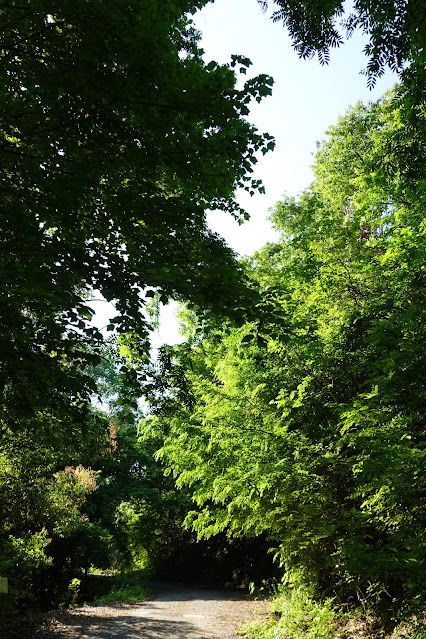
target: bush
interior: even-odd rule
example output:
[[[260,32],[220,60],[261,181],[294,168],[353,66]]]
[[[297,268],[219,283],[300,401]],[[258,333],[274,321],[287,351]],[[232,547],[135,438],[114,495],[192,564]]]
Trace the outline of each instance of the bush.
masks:
[[[127,585],[115,586],[111,588],[110,592],[96,599],[91,603],[94,605],[101,605],[118,602],[139,601],[147,599],[150,592],[148,588],[145,588],[139,585]]]
[[[302,587],[297,587],[286,593],[282,592],[273,600],[272,609],[273,615],[266,623],[254,622],[249,623],[244,629],[244,634],[250,639],[335,639],[340,636],[339,628],[340,614],[334,605],[332,599],[328,599],[321,603],[314,600],[306,589]]]

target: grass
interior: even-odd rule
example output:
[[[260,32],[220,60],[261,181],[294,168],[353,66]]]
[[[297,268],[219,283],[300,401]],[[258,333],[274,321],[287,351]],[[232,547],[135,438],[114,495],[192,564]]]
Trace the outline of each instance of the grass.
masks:
[[[303,588],[296,588],[286,593],[280,591],[272,602],[272,615],[266,623],[252,622],[244,627],[243,632],[247,639],[337,639],[343,635],[339,632],[340,620],[340,613],[330,600],[320,603],[311,598]]]
[[[258,621],[250,622],[242,629],[241,634],[248,639],[426,639],[426,628],[423,620],[413,616],[410,620],[388,629],[383,628],[378,618],[366,616],[364,611],[355,611],[348,613],[343,613],[335,604],[331,598],[319,603],[303,586],[279,591],[272,601],[271,614],[269,620],[263,623]]]
[[[145,600],[149,597],[150,591],[148,588],[138,585],[121,584],[123,585],[114,585],[109,592],[95,599],[91,603],[91,605],[98,606],[111,603],[124,602],[131,602]]]

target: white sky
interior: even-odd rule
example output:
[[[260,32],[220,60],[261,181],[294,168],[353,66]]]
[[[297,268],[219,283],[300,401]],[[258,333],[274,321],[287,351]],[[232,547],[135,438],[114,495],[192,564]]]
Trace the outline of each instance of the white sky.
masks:
[[[376,100],[397,81],[397,77],[390,73],[379,80],[373,92],[367,88],[365,76],[359,75],[367,60],[362,51],[366,42],[359,34],[337,50],[332,51],[329,66],[321,66],[317,60],[301,60],[291,46],[291,41],[282,23],[273,23],[269,14],[264,14],[256,0],[214,0],[195,16],[195,24],[202,33],[202,47],[205,51],[205,59],[225,63],[229,61],[231,54],[241,54],[250,58],[253,64],[248,73],[252,76],[262,73],[270,74],[275,80],[272,97],[265,98],[260,104],[253,103],[249,119],[261,132],[269,132],[276,137],[276,149],[265,156],[259,156],[253,177],[261,178],[266,188],[266,195],[249,196],[243,192],[238,199],[251,215],[251,221],[240,226],[224,214],[216,212],[209,215],[209,223],[240,254],[250,254],[275,237],[267,219],[268,211],[283,194],[296,195],[310,184],[312,177],[311,166],[317,142],[323,139],[326,129],[358,101]]]
[[[331,53],[331,60],[328,66],[321,66],[317,60],[300,60],[292,48],[290,39],[281,23],[273,23],[262,11],[256,0],[214,0],[195,16],[195,24],[202,33],[201,45],[205,52],[205,61],[229,62],[231,54],[240,54],[250,58],[253,64],[248,71],[247,78],[264,72],[275,79],[272,97],[265,98],[260,104],[253,103],[248,118],[262,132],[269,132],[276,137],[276,149],[265,156],[259,155],[253,178],[262,180],[266,188],[266,195],[256,195],[251,198],[244,192],[238,193],[238,201],[251,215],[250,221],[240,226],[227,215],[220,212],[210,212],[208,218],[211,227],[226,239],[227,243],[240,254],[248,255],[259,249],[268,241],[274,241],[274,232],[267,219],[268,211],[283,194],[296,195],[309,185],[312,179],[311,167],[317,141],[324,139],[326,129],[358,101],[376,100],[397,81],[397,77],[389,73],[379,80],[373,92],[366,87],[366,77],[359,74],[368,62],[362,52],[365,42],[360,35],[353,36],[350,41]],[[163,342],[174,343],[180,340],[174,315],[176,306],[172,304],[162,310],[160,334],[154,337],[155,347]],[[102,305],[99,309],[92,306],[100,314],[95,324],[102,325]]]

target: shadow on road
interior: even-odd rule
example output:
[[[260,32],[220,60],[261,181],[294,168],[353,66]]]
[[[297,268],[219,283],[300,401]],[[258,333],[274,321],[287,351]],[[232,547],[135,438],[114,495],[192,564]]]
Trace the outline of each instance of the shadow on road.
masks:
[[[54,633],[44,634],[39,637],[55,639],[72,639],[76,638],[83,639],[187,639],[198,636],[196,629],[190,622],[182,621],[168,621],[160,618],[138,617],[131,615],[117,615],[106,620],[102,614],[74,614],[68,616],[65,627],[58,627]]]
[[[150,588],[151,595],[147,601],[109,604],[97,607],[88,605],[70,610],[58,610],[48,614],[36,624],[35,618],[32,624],[27,625],[24,618],[14,627],[1,625],[0,632],[1,639],[207,639],[213,637],[225,639],[236,636],[236,631],[261,602],[252,602],[252,598],[245,590],[213,590],[206,586],[190,586],[186,584],[151,581],[139,584]]]

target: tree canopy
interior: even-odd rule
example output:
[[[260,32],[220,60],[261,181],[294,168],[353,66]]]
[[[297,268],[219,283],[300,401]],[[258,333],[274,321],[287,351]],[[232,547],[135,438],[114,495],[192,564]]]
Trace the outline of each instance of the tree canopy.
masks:
[[[282,235],[280,243],[266,245],[246,265],[261,294],[256,321],[239,328],[220,327],[205,334],[194,315],[188,321],[194,337],[186,344],[165,351],[153,389],[152,416],[141,423],[142,430],[164,438],[157,455],[176,479],[177,485],[191,488],[195,505],[186,522],[204,537],[226,530],[230,536],[255,536],[266,533],[287,571],[303,570],[327,590],[390,604],[389,596],[421,601],[425,576],[424,543],[425,518],[424,501],[425,421],[424,359],[425,239],[423,176],[408,171],[403,153],[392,143],[406,127],[404,110],[396,107],[395,96],[389,95],[375,104],[355,106],[329,130],[327,139],[318,147],[314,183],[299,199],[287,198],[276,205],[271,218]]]
[[[233,198],[237,186],[252,193],[263,186],[252,175],[257,153],[273,149],[274,140],[248,123],[249,104],[271,94],[272,79],[266,75],[245,79],[251,61],[235,54],[227,64],[205,63],[190,16],[208,0],[63,1],[58,8],[46,0],[22,2],[1,2],[0,202],[0,501],[3,518],[0,539],[0,573],[11,577],[11,597],[0,599],[1,613],[35,602],[51,607],[91,564],[155,562],[195,537],[241,540],[266,540],[289,577],[299,575],[341,598],[381,604],[388,613],[407,603],[409,611],[424,603],[425,561],[424,459],[425,193],[425,20],[420,1],[372,3],[356,0],[342,27],[349,35],[359,27],[369,36],[367,77],[371,85],[387,65],[402,75],[399,87],[376,103],[358,104],[328,130],[326,140],[318,145],[313,183],[297,198],[284,197],[270,214],[281,239],[242,261],[206,224],[206,210],[221,209],[241,221],[248,217]],[[323,62],[343,38],[336,22],[343,14],[342,2],[278,1],[274,19],[286,23],[300,56],[318,54]],[[181,315],[187,342],[161,348],[154,362],[149,357],[150,308],[171,298],[187,303]],[[92,323],[91,297],[100,295],[116,308],[107,326],[113,337],[108,341]],[[142,394],[146,402],[144,415],[137,407]]]
[[[46,409],[59,411],[64,395],[66,413],[81,404],[77,394],[93,389],[84,374],[84,361],[94,359],[93,344],[102,337],[91,323],[90,295],[93,290],[114,303],[117,313],[110,326],[129,338],[134,352],[146,353],[148,332],[142,306],[153,292],[231,310],[240,278],[232,251],[206,225],[205,210],[219,208],[239,218],[245,216],[232,197],[238,185],[252,191],[261,185],[250,177],[257,152],[274,146],[270,136],[259,134],[245,118],[251,98],[259,101],[271,92],[272,80],[265,75],[247,80],[242,89],[236,89],[236,73],[245,73],[251,61],[235,55],[228,65],[204,64],[195,32],[186,14],[202,6],[203,2],[101,2],[62,2],[58,7],[42,0],[29,4],[13,2],[1,4],[2,89],[1,256],[2,325],[1,358],[2,418],[13,423],[18,415]]]
[[[206,209],[222,209],[240,220],[247,216],[233,198],[237,186],[253,192],[262,185],[251,176],[258,152],[274,148],[271,136],[258,133],[246,118],[251,100],[260,100],[271,93],[272,79],[266,75],[244,78],[251,61],[235,54],[228,64],[205,63],[189,15],[205,4],[202,0],[131,1],[71,0],[60,2],[0,2],[1,93],[0,108],[0,201],[0,477],[4,518],[0,548],[0,567],[8,568],[23,588],[22,556],[39,556],[41,569],[49,539],[70,538],[72,526],[53,522],[52,499],[66,507],[68,491],[56,488],[58,472],[76,487],[83,475],[74,475],[77,467],[87,468],[111,447],[108,420],[92,409],[91,396],[97,392],[93,366],[101,360],[103,337],[92,321],[91,299],[94,294],[114,304],[115,312],[108,325],[125,354],[133,353],[130,367],[121,359],[121,373],[134,398],[141,375],[137,365],[149,357],[149,321],[143,309],[152,296],[181,299],[228,314],[242,314],[252,297],[231,249],[206,226]],[[11,538],[20,540],[22,553],[10,549]],[[29,503],[28,517],[18,513],[21,503]]]

